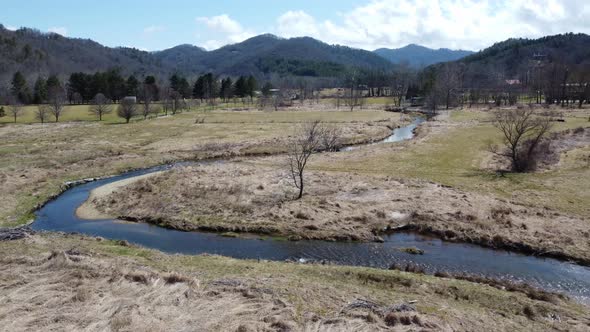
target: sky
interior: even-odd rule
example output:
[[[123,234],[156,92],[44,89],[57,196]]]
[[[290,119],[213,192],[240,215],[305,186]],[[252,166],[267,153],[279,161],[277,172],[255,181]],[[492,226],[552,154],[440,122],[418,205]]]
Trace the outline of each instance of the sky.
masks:
[[[25,27],[54,32],[68,37],[89,38],[107,46],[126,46],[151,51],[166,49],[181,44],[192,44],[211,50],[264,33],[271,33],[281,37],[310,36],[331,44],[337,44],[370,50],[383,47],[398,48],[412,43],[434,48],[444,47],[454,49],[479,50],[509,38],[522,37],[533,38],[567,32],[590,33],[590,0],[379,0],[367,1],[331,0],[265,1],[261,0],[233,1],[168,0],[164,1],[142,0],[111,0],[91,1],[69,0],[0,0],[0,23],[10,29]]]

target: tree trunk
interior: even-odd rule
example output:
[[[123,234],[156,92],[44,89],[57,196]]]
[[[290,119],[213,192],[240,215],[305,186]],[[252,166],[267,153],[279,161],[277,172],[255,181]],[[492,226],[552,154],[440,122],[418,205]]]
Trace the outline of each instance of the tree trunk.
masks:
[[[303,195],[303,190],[304,186],[303,179],[303,172],[300,172],[299,175],[300,186],[299,187],[299,194],[297,199],[301,199]]]

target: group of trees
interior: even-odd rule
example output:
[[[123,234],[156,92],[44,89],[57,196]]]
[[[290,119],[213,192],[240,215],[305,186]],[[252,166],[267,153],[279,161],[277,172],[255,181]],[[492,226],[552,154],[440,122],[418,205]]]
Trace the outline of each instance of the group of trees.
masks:
[[[248,97],[252,100],[258,87],[257,80],[252,76],[239,76],[234,82],[231,77],[222,78],[220,81],[211,73],[209,73],[198,77],[194,84],[192,97],[196,99],[205,100],[209,101],[216,98],[220,98],[225,102],[226,102],[235,97],[240,98],[244,98]]]

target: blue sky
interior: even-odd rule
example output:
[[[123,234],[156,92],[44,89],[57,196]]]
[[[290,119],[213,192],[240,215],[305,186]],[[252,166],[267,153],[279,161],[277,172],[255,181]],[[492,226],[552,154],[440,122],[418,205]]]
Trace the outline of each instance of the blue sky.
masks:
[[[283,37],[310,36],[329,42],[367,49],[383,47],[401,47],[411,42],[435,48],[444,47],[476,50],[511,37],[533,37],[566,32],[590,32],[590,6],[586,1],[566,0],[379,0],[366,1],[334,0],[264,1],[260,0],[242,1],[200,1],[178,0],[157,1],[121,0],[82,1],[60,0],[0,0],[0,23],[11,29],[23,26],[36,28],[42,31],[52,31],[71,37],[90,38],[108,46],[128,46],[149,50],[158,50],[186,43],[213,49],[229,43],[235,43],[260,33],[272,33]]]

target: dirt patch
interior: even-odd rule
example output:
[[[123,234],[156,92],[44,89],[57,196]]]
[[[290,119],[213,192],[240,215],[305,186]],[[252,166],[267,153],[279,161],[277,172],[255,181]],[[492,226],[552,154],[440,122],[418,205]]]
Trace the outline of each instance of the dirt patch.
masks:
[[[92,190],[87,201],[79,207],[78,207],[76,211],[76,215],[80,218],[90,220],[106,219],[111,216],[105,214],[98,210],[90,203],[99,197],[103,197],[107,196],[111,194],[116,190],[137,181],[139,181],[159,174],[163,172],[155,172],[131,178],[110,183]]]

